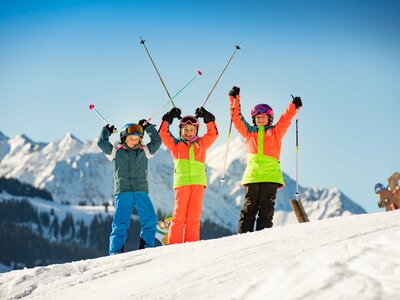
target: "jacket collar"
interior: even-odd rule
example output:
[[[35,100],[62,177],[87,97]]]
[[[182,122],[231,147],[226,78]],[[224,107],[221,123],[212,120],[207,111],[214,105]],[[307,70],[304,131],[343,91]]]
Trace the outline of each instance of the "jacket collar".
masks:
[[[122,148],[126,151],[139,149],[142,150],[144,149],[144,146],[140,144],[135,145],[133,148],[129,148],[125,143],[123,144],[119,144],[115,147],[117,151],[118,150]]]

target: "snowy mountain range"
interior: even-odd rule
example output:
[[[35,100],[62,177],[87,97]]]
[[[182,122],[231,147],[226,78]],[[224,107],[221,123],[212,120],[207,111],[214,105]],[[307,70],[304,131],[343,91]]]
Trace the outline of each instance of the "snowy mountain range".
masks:
[[[107,202],[112,203],[113,199],[113,187],[112,164],[96,145],[96,141],[89,141],[84,143],[70,133],[65,134],[60,140],[46,144],[33,141],[25,135],[18,135],[13,138],[9,138],[0,131],[0,177],[15,178],[39,188],[44,188],[52,193],[54,201],[61,203],[101,205]],[[246,161],[246,155],[243,142],[239,137],[230,142],[231,149],[241,149],[241,151],[231,151],[228,155],[225,176],[225,184],[221,186],[220,181],[224,160],[226,145],[219,146],[208,153],[206,163],[209,186],[206,191],[203,206],[203,219],[210,219],[214,222],[232,231],[236,230],[237,220],[243,200],[243,189],[240,184]],[[328,189],[308,188],[299,186],[299,190],[303,204],[311,220],[321,219],[352,214],[360,214],[366,212],[362,207],[352,201],[337,188]],[[149,162],[149,176],[150,194],[156,209],[167,214],[173,212],[174,192],[172,188],[173,176],[173,161],[168,151],[162,147]],[[295,193],[295,181],[284,173],[286,187],[278,192],[276,203],[275,225],[282,225],[297,222],[289,203]]]

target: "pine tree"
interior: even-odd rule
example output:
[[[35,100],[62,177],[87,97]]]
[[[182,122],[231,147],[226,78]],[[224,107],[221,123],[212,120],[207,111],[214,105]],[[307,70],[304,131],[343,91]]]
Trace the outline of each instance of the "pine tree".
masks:
[[[59,233],[60,227],[59,229],[60,225],[59,227],[58,217],[55,215],[51,224],[51,228],[50,226],[52,233],[53,231],[53,236],[57,239],[58,239]]]

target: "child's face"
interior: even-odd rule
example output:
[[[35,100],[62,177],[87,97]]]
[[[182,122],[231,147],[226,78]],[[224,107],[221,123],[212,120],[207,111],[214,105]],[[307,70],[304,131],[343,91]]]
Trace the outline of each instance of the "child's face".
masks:
[[[196,131],[196,127],[193,125],[189,124],[185,124],[181,129],[181,137],[186,140],[190,140],[194,135],[195,137]]]
[[[130,135],[128,136],[127,136],[125,141],[126,145],[130,148],[134,148],[133,147],[140,143],[140,139],[142,139],[138,136]]]
[[[259,114],[261,115],[256,115],[255,118],[255,122],[257,126],[267,126],[269,122],[269,119],[267,114]]]

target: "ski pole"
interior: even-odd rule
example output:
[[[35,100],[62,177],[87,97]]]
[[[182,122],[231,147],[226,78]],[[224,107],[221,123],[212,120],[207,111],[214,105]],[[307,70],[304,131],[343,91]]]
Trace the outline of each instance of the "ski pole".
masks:
[[[298,153],[299,149],[298,138],[298,107],[296,110],[296,190],[295,199],[290,201],[290,203],[294,212],[299,223],[308,222],[309,222],[309,219],[302,203],[299,196],[298,177]],[[296,98],[292,95],[291,95],[294,100]]]
[[[139,38],[141,39],[140,44],[142,44],[143,45],[149,57],[154,68],[155,69],[158,76],[160,80],[162,85],[166,92],[170,100],[170,101],[174,107],[176,107],[168,90],[157,68],[147,48],[145,44],[145,40],[142,39],[142,37]]]
[[[197,75],[196,75],[182,88],[169,100],[164,104],[149,118],[148,118],[144,124],[144,125],[150,122],[153,117],[158,114],[161,110],[162,109],[177,96],[191,83],[197,78],[197,77],[202,75],[202,73],[201,71],[197,71]]]
[[[295,198],[298,202],[299,198],[298,181],[298,153],[299,149],[298,140],[298,114],[296,109],[296,191]],[[291,95],[293,99],[295,98],[293,97],[295,96]]]
[[[238,46],[237,44],[234,51],[224,68],[221,73],[207,97],[202,106],[203,107],[204,107],[212,93],[216,87],[223,74],[230,63],[232,59],[237,51],[238,50],[240,50],[240,46],[239,48],[240,42]]]
[[[110,123],[96,110],[96,109],[94,105],[95,104],[90,104],[89,107],[89,109],[95,112],[99,117],[100,118],[101,118],[106,125]],[[116,133],[118,132],[116,127],[115,129],[114,127],[114,131],[112,132]]]
[[[234,97],[234,99],[232,107],[232,112],[229,129],[228,134],[226,149],[225,154],[223,170],[222,176],[220,180],[221,184],[222,187],[225,181],[225,172],[226,166],[227,156],[229,145],[230,138],[232,127],[233,119],[234,107],[236,99],[236,97]]]

